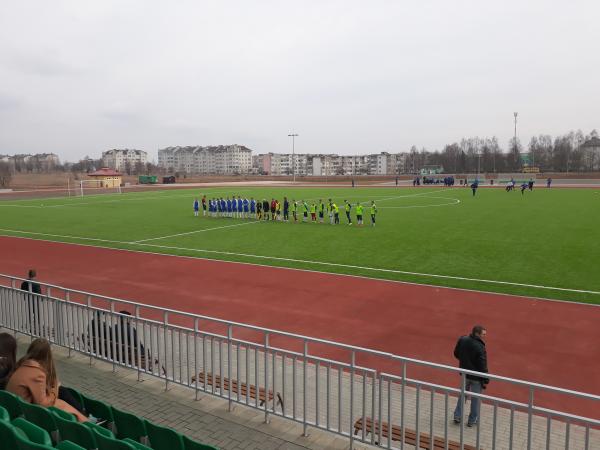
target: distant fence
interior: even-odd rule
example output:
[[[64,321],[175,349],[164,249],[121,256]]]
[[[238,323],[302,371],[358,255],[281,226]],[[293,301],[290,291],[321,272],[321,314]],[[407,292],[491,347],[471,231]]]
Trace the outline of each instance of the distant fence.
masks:
[[[137,371],[138,377],[151,376],[164,380],[166,389],[171,382],[190,388],[196,394],[204,393],[222,397],[231,405],[240,404],[263,411],[267,422],[272,414],[302,424],[305,435],[310,426],[348,438],[351,449],[355,441],[383,448],[452,448],[453,442],[460,448],[510,449],[533,448],[598,448],[600,441],[600,420],[542,407],[536,403],[537,396],[550,393],[568,401],[576,398],[590,403],[594,410],[600,411],[600,396],[487,374],[492,383],[507,383],[524,392],[526,401],[520,402],[484,394],[466,394],[483,400],[480,421],[475,428],[466,428],[464,420],[458,425],[452,424],[452,411],[458,395],[465,394],[466,374],[478,373],[344,344],[157,307],[42,283],[42,295],[20,290],[23,279],[0,274],[0,326],[24,335],[44,337],[54,344],[89,356],[90,360],[97,359]],[[455,374],[462,381],[452,388],[410,375],[424,370]],[[398,368],[397,373],[388,373],[375,369],[382,359]],[[324,356],[333,351],[346,353],[347,358],[329,358]]]

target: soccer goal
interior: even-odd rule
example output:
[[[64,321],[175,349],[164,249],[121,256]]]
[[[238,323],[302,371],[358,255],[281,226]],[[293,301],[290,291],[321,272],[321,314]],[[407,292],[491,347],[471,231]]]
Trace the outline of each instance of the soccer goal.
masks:
[[[79,194],[81,197],[89,195],[106,194],[118,193],[118,194],[122,193],[120,184],[115,185],[108,183],[103,180],[79,180]]]

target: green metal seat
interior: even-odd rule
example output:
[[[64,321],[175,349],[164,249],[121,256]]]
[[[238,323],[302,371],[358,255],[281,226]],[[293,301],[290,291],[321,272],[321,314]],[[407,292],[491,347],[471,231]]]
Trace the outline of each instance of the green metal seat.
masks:
[[[197,442],[191,439],[184,435],[182,435],[183,440],[184,444],[185,450],[218,450],[218,448],[210,445]]]
[[[85,450],[84,448],[70,441],[66,440],[57,444],[55,448],[59,450]]]
[[[113,415],[115,421],[116,433],[118,439],[122,439],[129,438],[135,441],[145,444],[147,441],[147,432],[145,426],[144,421],[135,415],[122,411],[112,407]],[[174,448],[169,450],[175,450]]]
[[[0,420],[10,422],[10,415],[6,409],[4,407],[0,406]]]
[[[22,430],[26,434],[29,441],[42,445],[52,447],[52,441],[48,432],[42,428],[34,424],[23,418],[17,418],[12,421],[12,425]]]
[[[136,450],[152,450],[151,448],[141,443],[129,438],[126,438],[122,440],[132,445]]]
[[[0,390],[0,406],[4,407],[8,411],[11,420],[23,415],[21,408],[22,400],[17,396],[9,392],[4,390]]]
[[[57,443],[59,439],[58,430],[54,416],[50,410],[44,407],[38,405],[22,402],[21,406],[25,419],[43,429],[48,433],[49,433],[54,443]]]
[[[94,399],[82,395],[84,402],[83,401],[84,408],[87,414],[95,417],[96,418],[106,420],[110,429],[114,429],[114,418],[112,408],[104,402]]]
[[[116,439],[113,437],[106,436],[104,433],[100,433],[98,429],[94,429],[96,441],[97,441],[99,450],[135,450],[135,447],[128,443],[124,441]]]
[[[60,440],[69,440],[87,450],[92,450],[97,448],[97,445],[94,434],[90,428],[80,423],[65,419],[59,415],[55,413],[55,420],[59,430]]]
[[[185,450],[183,440],[181,435],[173,429],[157,425],[149,421],[145,421],[145,425],[148,435],[149,445],[155,450]]]

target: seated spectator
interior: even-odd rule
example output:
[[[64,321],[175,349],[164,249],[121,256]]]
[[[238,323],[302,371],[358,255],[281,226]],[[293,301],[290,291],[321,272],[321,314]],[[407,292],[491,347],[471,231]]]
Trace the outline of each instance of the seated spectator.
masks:
[[[4,390],[9,379],[16,366],[16,350],[17,346],[16,339],[11,334],[5,333],[0,333],[0,389]]]
[[[89,419],[65,401],[59,398],[59,391],[60,383],[58,379],[50,346],[46,339],[35,339],[30,345],[25,356],[19,360],[6,386],[6,390],[17,395],[27,402],[46,407],[52,406],[75,415],[79,422],[84,422]]]

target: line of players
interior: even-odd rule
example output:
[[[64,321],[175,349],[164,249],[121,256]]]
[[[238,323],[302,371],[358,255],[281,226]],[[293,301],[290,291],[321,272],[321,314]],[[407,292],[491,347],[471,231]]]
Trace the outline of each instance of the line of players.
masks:
[[[318,204],[314,203],[309,204],[303,200],[298,202],[294,199],[290,201],[285,196],[283,202],[273,198],[270,203],[265,199],[259,200],[238,197],[216,198],[208,199],[204,195],[200,202],[195,198],[193,205],[195,217],[199,216],[200,203],[203,211],[203,216],[235,218],[280,221],[286,222],[290,221],[290,212],[294,222],[298,222],[300,215],[302,222],[309,222],[309,213],[311,223],[324,223],[327,213],[331,225],[340,224],[340,207],[329,198],[327,204],[320,200]],[[365,207],[358,201],[354,206],[357,224],[363,227],[363,216]],[[352,204],[344,199],[344,208],[348,225],[352,225]],[[376,201],[371,201],[369,212],[371,220],[371,226],[375,227],[377,211]]]

